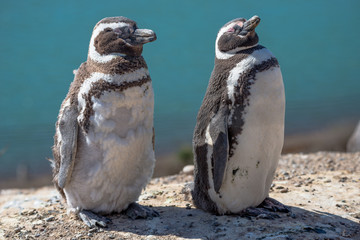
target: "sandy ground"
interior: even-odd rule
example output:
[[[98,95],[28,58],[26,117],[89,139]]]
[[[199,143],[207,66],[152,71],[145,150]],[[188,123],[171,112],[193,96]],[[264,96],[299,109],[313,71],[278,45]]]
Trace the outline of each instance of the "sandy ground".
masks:
[[[291,207],[292,213],[279,213],[280,217],[273,220],[250,218],[244,218],[237,216],[216,216],[194,208],[191,199],[190,191],[187,186],[193,179],[191,171],[187,170],[177,175],[153,179],[140,197],[139,203],[148,206],[152,207],[160,213],[160,217],[147,220],[132,220],[121,214],[116,214],[108,216],[113,222],[107,229],[90,229],[74,216],[66,214],[66,207],[60,199],[53,187],[22,190],[16,189],[0,191],[0,239],[176,239],[360,239],[360,153],[349,154],[341,153],[320,152],[313,154],[290,154],[282,156],[271,191],[270,196]]]

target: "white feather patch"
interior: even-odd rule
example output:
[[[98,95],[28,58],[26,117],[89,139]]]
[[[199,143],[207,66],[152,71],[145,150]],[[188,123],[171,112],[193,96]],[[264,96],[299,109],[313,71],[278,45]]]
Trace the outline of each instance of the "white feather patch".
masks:
[[[119,56],[125,56],[124,54],[116,53],[112,53],[108,55],[102,55],[96,51],[96,49],[94,43],[95,39],[104,29],[109,28],[113,29],[126,26],[129,26],[129,24],[121,22],[117,22],[113,23],[103,23],[98,25],[94,30],[90,41],[89,50],[89,57],[94,61],[100,63],[105,63],[110,61],[116,57]]]
[[[209,124],[206,129],[205,136],[205,143],[209,144],[209,145],[213,146],[213,141],[210,134],[209,130],[210,124]]]
[[[81,112],[78,118],[79,123],[84,117],[83,113],[84,113],[86,103],[84,97],[83,99],[84,94],[87,95],[91,88],[93,83],[94,83],[100,80],[103,80],[107,82],[120,84],[126,82],[131,82],[136,81],[145,77],[149,76],[149,72],[148,69],[144,68],[140,68],[132,72],[123,74],[114,74],[114,75],[97,72],[92,73],[90,77],[85,80],[81,86],[78,95],[79,108],[81,109]]]
[[[218,196],[215,191],[214,188],[213,176],[212,171],[212,165],[211,161],[213,152],[213,141],[210,134],[209,130],[210,126],[210,122],[206,129],[205,136],[205,143],[208,144],[207,147],[207,154],[206,159],[207,157],[207,163],[209,187],[208,193],[210,197],[213,201],[217,202],[216,199],[218,199]]]
[[[241,61],[231,70],[227,80],[227,84],[228,96],[229,98],[232,102],[233,105],[235,101],[235,92],[234,94],[235,89],[238,85],[238,81],[241,74],[249,69],[250,69],[256,65],[261,64],[261,63],[270,59],[273,57],[272,53],[267,49],[266,48],[262,48],[253,52],[253,53],[246,58]],[[231,122],[233,111],[233,109],[230,113],[230,117],[229,118]],[[255,80],[251,79],[248,81],[252,82]]]

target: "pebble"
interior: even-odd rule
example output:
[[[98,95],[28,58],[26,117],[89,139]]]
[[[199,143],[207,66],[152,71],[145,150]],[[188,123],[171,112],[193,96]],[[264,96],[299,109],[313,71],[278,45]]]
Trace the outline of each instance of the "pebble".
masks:
[[[187,175],[192,175],[194,172],[194,165],[186,165],[182,170],[183,173]]]
[[[339,182],[346,182],[348,179],[348,177],[344,177],[340,178]]]
[[[355,218],[360,219],[360,212],[355,212],[357,213],[350,213],[350,217],[351,216]]]
[[[43,223],[43,221],[41,220],[36,220],[31,223],[34,225],[42,225]]]
[[[289,192],[289,189],[287,188],[283,189],[282,190],[281,188],[280,193],[285,193]]]
[[[51,217],[48,217],[44,219],[46,222],[50,222],[55,220],[55,217],[53,216],[49,216]]]

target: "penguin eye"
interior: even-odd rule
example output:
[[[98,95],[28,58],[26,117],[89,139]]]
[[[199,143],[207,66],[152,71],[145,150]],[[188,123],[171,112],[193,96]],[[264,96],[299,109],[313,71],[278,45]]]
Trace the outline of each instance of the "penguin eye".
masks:
[[[236,25],[233,26],[234,32],[237,33],[241,32],[242,28],[241,26],[240,28],[240,26],[236,24]]]
[[[116,27],[115,32],[118,32],[120,34],[127,35],[129,33],[129,29],[128,26],[124,26],[124,27],[117,28]]]
[[[103,30],[106,32],[111,32],[113,30],[111,28],[107,28]]]

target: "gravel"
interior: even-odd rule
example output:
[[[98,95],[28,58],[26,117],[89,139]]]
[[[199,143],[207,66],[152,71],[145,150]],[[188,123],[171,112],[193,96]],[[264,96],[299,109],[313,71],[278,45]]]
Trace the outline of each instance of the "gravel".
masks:
[[[141,195],[139,203],[146,206],[151,206],[160,213],[160,217],[156,217],[150,220],[132,220],[121,214],[114,214],[107,216],[114,222],[106,229],[91,229],[84,225],[75,215],[67,213],[65,203],[61,200],[53,187],[21,190],[16,189],[0,191],[0,239],[360,239],[360,196],[359,192],[360,184],[360,153],[319,152],[311,154],[288,154],[281,157],[275,179],[270,192],[270,196],[291,207],[291,213],[277,213],[280,217],[273,220],[257,218],[243,218],[235,215],[227,216],[215,216],[197,209],[192,205],[190,189],[193,179],[192,174],[193,168],[189,166],[177,175],[153,179]]]

